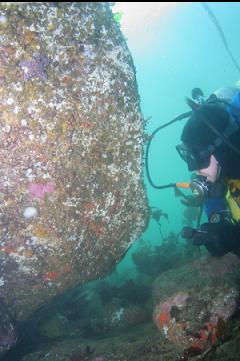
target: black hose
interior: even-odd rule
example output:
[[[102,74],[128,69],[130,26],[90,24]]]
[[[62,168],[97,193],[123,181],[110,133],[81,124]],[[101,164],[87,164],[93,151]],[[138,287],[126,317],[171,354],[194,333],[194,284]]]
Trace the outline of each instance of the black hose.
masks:
[[[206,11],[214,24],[216,27],[221,39],[226,50],[234,64],[239,72],[240,72],[240,68],[231,51],[228,44],[224,33],[215,15],[209,6],[206,2],[200,2],[203,7]]]
[[[148,141],[146,148],[145,162],[146,168],[146,172],[148,180],[151,186],[156,189],[161,189],[173,187],[177,187],[175,183],[170,183],[172,184],[157,186],[159,185],[154,184],[152,180],[150,175],[148,162],[149,154],[149,149],[153,138],[156,133],[169,125],[170,125],[175,122],[183,119],[190,116],[192,114],[192,110],[188,112],[184,113],[175,118],[171,121],[167,123],[164,124],[156,129],[151,135]]]
[[[200,225],[201,221],[201,220],[203,212],[203,202],[200,207],[198,216],[197,221],[196,228],[199,229],[201,224]]]

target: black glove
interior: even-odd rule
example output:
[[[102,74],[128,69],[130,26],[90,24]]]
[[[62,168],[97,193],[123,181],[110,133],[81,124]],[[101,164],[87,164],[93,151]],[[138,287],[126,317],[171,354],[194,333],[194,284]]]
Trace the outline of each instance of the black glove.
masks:
[[[238,253],[240,249],[240,224],[235,224],[228,222],[230,223],[205,223],[200,226],[200,230],[195,232],[193,235],[193,245],[204,245],[213,256],[221,256],[229,252],[233,252]]]

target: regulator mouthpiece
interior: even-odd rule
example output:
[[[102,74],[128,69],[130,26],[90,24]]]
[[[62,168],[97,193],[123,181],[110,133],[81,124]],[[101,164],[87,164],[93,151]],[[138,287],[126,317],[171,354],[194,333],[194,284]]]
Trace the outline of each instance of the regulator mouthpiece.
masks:
[[[209,195],[211,190],[211,184],[208,180],[207,182],[207,178],[203,176],[198,176],[191,182],[190,186],[194,196],[202,200],[203,200],[210,196]]]

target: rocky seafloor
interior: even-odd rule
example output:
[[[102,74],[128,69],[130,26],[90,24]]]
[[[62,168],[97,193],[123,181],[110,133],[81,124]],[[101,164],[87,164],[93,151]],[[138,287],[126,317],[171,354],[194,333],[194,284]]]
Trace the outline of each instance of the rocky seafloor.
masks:
[[[171,361],[184,360],[181,356],[181,352],[176,346],[159,334],[152,322],[148,322],[130,329],[122,334],[93,339],[80,338],[74,337],[67,340],[47,342],[39,345],[34,352],[30,345],[24,349],[19,349],[12,351],[1,360],[4,361]],[[235,331],[229,335],[227,340],[220,344],[203,356],[191,357],[192,361],[198,360],[213,361],[239,361],[240,329],[240,319],[235,321]]]
[[[149,278],[149,268],[142,271],[136,279],[129,278],[122,283],[100,280],[64,295],[60,298],[54,300],[46,307],[36,313],[22,328],[22,336],[16,348],[10,351],[2,360],[7,361],[145,361],[171,361],[224,360],[239,361],[240,324],[239,289],[239,265],[240,259],[235,255],[230,253],[220,258],[213,258],[206,254],[197,258],[193,257],[189,262],[185,263],[185,256],[182,257],[182,264],[169,264],[164,272],[159,264],[158,276],[152,274]],[[152,263],[159,257],[164,261],[165,246],[155,247],[160,253],[151,255]],[[147,249],[140,249],[136,253],[144,253]],[[174,258],[174,250],[172,246],[172,259]],[[178,253],[179,260],[182,253]]]

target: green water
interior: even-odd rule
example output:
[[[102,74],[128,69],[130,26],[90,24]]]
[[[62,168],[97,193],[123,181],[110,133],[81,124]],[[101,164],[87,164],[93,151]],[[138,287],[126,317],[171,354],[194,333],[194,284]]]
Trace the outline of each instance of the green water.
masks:
[[[145,129],[149,135],[159,126],[169,121],[180,114],[189,110],[184,100],[185,95],[191,97],[191,89],[196,86],[201,88],[205,95],[209,95],[218,88],[225,86],[232,86],[240,79],[240,75],[225,48],[218,31],[211,18],[200,2],[192,3],[169,3],[165,6],[160,3],[128,3],[121,2],[112,8],[117,10],[122,11],[121,26],[132,54],[137,73],[137,79],[141,101],[141,108],[145,119],[152,116]],[[155,184],[162,185],[174,182],[186,182],[190,180],[190,175],[185,164],[178,155],[175,146],[180,143],[180,135],[186,119],[160,131],[152,142],[149,157],[149,164],[151,176]],[[161,222],[161,229],[165,238],[171,231],[178,234],[183,226],[183,213],[185,208],[174,194],[173,189],[157,190],[152,188],[148,182],[145,175],[144,181],[150,206],[158,207],[169,215],[169,223],[163,218]],[[235,57],[240,63],[240,53],[238,43],[240,3],[215,2],[217,3],[208,3],[215,15],[225,35],[228,45]],[[148,227],[140,238],[152,244],[161,244],[161,239],[158,225],[154,220],[150,220]],[[125,271],[131,262],[131,254],[140,244],[138,240],[128,253],[123,262],[118,265],[118,271]]]

